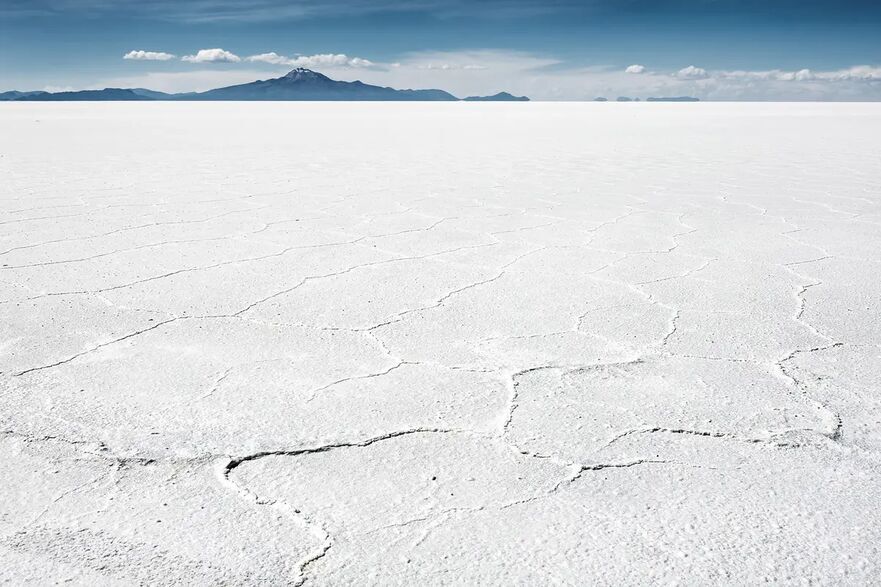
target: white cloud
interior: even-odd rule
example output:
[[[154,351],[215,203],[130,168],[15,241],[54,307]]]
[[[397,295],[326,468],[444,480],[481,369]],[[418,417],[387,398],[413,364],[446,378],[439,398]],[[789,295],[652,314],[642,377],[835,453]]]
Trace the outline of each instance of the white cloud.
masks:
[[[676,73],[676,77],[683,79],[704,79],[709,77],[707,72],[705,69],[692,65],[690,65],[680,70]]]
[[[246,57],[246,61],[253,62],[259,62],[277,65],[286,65],[289,59],[290,58],[285,57],[274,52],[270,52]]]
[[[637,64],[634,64],[629,66],[625,69],[625,73],[632,74],[641,74],[645,72],[645,66]]]
[[[158,52],[139,50],[132,50],[124,55],[122,59],[131,60],[165,61],[166,61],[176,58],[174,54],[163,52]]]
[[[247,57],[246,60],[250,62],[259,62],[277,65],[282,65],[294,67],[314,68],[327,67],[347,67],[362,68],[373,67],[375,64],[370,60],[358,57],[350,57],[344,54],[319,54],[308,56],[301,55],[293,57],[287,57],[274,52],[270,52]]]
[[[446,71],[455,70],[464,70],[479,71],[486,70],[487,66],[476,64],[462,64],[440,63],[426,63],[416,66],[421,69]],[[400,67],[400,64],[395,65]]]
[[[752,71],[737,70],[731,71],[720,71],[712,72],[712,77],[723,79],[745,80],[766,81],[806,81],[814,79],[814,75],[808,68],[797,71],[768,70]]]
[[[793,71],[777,70],[749,71],[740,70],[712,72],[712,76],[725,79],[732,79],[766,81],[805,82],[870,82],[881,81],[881,67],[862,65],[839,70],[827,71],[815,71],[808,69],[802,69]]]
[[[182,61],[194,63],[237,63],[241,61],[241,58],[232,53],[220,48],[215,48],[211,49],[201,49],[194,55],[189,55],[182,57]]]
[[[791,101],[818,100],[824,101],[857,100],[881,100],[881,67],[860,65],[838,70],[818,71],[805,68],[797,70],[759,70],[709,71],[705,79],[682,81],[682,83],[690,83],[701,96],[709,99],[740,100],[787,100]]]
[[[76,91],[80,88],[75,88],[71,86],[63,86],[47,85],[42,88],[42,91],[53,93],[62,92]]]
[[[820,79],[836,80],[859,81],[881,81],[881,67],[876,67],[865,65],[861,65],[851,67],[847,69],[830,72],[821,72],[813,75]]]
[[[806,81],[814,79],[814,76],[810,69],[802,69],[798,71],[793,73],[791,79],[795,81]],[[782,79],[788,79],[787,77]]]
[[[371,61],[366,59],[356,57],[349,60],[349,65],[355,67],[370,67],[374,65]]]

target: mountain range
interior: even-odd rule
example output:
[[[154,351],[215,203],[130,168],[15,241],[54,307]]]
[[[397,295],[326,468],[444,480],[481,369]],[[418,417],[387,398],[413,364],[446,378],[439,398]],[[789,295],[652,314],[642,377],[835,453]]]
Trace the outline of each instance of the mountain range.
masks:
[[[203,92],[172,94],[141,88],[107,88],[100,90],[67,91],[54,93],[37,91],[29,92],[12,91],[0,93],[0,100],[5,101],[461,101],[455,96],[440,89],[398,89],[367,84],[360,81],[349,82],[334,80],[320,73],[304,68],[296,68],[282,77],[213,89]],[[529,101],[528,97],[516,97],[504,91],[492,96],[472,96],[463,99],[466,101]]]

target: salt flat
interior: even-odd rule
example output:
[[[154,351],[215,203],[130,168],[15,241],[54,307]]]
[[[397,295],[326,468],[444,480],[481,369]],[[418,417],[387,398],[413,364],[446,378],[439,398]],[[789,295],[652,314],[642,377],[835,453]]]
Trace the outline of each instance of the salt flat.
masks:
[[[881,104],[458,104],[12,103],[0,105],[0,292],[0,581],[12,584],[519,584],[774,583],[879,584],[881,573]]]

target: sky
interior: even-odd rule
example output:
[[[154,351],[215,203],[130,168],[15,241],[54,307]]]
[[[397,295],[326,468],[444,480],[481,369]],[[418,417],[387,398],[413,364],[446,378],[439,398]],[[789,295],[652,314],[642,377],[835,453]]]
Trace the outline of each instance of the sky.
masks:
[[[494,93],[503,90],[541,100],[587,100],[599,97],[695,96],[707,100],[881,100],[881,0],[250,0],[0,0],[0,90],[58,90],[140,86],[163,91],[194,91],[276,77],[297,66],[312,68],[336,79],[355,80],[401,88],[441,88],[460,96]]]

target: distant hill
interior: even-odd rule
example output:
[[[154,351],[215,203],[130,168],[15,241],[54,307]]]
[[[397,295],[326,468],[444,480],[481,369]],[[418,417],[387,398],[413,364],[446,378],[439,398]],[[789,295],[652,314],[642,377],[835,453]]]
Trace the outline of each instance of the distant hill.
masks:
[[[19,99],[25,97],[49,93],[42,91],[8,91],[0,93],[0,101],[11,101]]]
[[[41,92],[31,93],[14,99],[14,101],[144,101],[153,100],[153,98],[138,94],[130,89],[106,88],[102,90],[94,90],[72,91],[53,93]]]
[[[143,88],[135,88],[130,91],[140,96],[148,98],[152,100],[166,100],[173,99],[177,95],[158,91],[151,90]]]
[[[445,91],[437,89],[398,89],[367,84],[360,81],[349,82],[334,80],[320,73],[304,68],[297,68],[282,77],[219,88],[197,93],[172,94],[141,88],[129,89],[111,88],[53,93],[43,92],[7,92],[0,94],[0,100],[7,101],[227,101],[460,101],[457,97]],[[469,101],[528,101],[528,97],[516,97],[504,91],[493,96],[465,98]]]
[[[472,96],[464,98],[464,101],[502,101],[523,102],[530,101],[528,97],[524,96],[515,96],[507,92],[501,92],[490,96]]]

